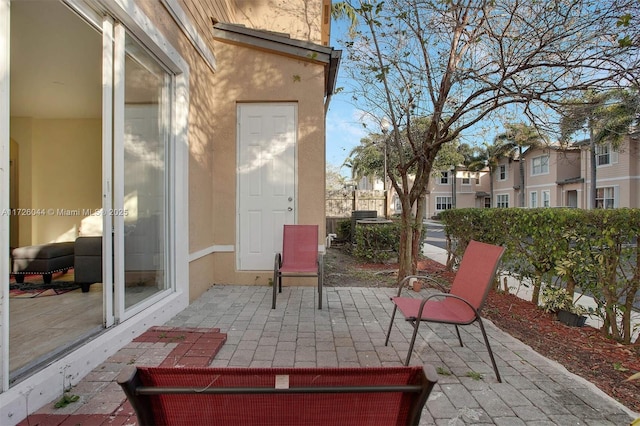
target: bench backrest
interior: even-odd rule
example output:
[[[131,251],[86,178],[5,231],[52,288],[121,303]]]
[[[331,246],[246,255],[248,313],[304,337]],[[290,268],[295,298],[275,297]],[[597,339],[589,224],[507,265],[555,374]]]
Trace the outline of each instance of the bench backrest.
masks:
[[[418,425],[423,407],[438,377],[431,365],[404,367],[338,368],[198,368],[129,367],[120,374],[118,380],[136,412],[140,425],[293,425],[307,424],[328,425],[364,424],[369,425]]]

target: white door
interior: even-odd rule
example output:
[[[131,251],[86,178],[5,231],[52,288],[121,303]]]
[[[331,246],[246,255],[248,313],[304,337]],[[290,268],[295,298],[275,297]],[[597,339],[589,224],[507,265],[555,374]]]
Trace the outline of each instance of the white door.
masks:
[[[242,104],[238,106],[238,161],[237,165],[238,183],[238,231],[237,266],[239,270],[273,270],[274,255],[282,249],[282,225],[295,223],[296,199],[296,104],[275,104]]]

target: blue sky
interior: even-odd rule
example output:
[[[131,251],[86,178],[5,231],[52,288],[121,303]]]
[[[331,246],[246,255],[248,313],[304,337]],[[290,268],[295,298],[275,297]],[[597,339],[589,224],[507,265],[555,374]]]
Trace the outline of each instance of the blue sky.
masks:
[[[341,166],[351,150],[360,143],[360,139],[366,136],[368,132],[363,126],[360,119],[361,113],[351,102],[351,96],[346,90],[332,96],[326,120],[326,157],[327,165]],[[340,38],[344,40],[347,28],[346,22],[331,21],[331,47],[342,50],[343,62],[347,53],[345,47],[339,43]],[[346,73],[343,69],[338,71],[338,80],[335,87],[346,87],[349,83],[346,77]],[[342,167],[341,174],[350,177],[350,169]]]

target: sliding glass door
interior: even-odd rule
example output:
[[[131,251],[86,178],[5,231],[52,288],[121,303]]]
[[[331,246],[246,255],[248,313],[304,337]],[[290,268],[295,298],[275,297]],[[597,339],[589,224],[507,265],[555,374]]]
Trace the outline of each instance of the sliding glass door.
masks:
[[[148,305],[157,294],[169,288],[167,262],[169,179],[168,150],[171,126],[171,110],[172,76],[149,51],[144,48],[123,26],[116,24],[114,34],[114,135],[113,156],[114,186],[112,215],[114,234],[114,258],[115,312],[117,321],[126,318]]]

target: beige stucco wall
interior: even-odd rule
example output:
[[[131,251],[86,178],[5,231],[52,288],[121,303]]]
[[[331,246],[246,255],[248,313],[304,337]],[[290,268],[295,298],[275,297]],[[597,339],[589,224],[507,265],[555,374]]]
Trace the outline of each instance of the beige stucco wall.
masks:
[[[322,22],[323,0],[235,0],[238,10],[236,16],[239,24],[243,24],[250,28],[261,29],[288,34],[294,39],[303,40],[319,44],[322,42]]]
[[[23,209],[35,209],[36,213],[21,215],[19,223],[19,240],[20,246],[39,244],[57,241],[73,241],[77,237],[81,222],[86,217],[82,213],[83,209],[98,209],[101,205],[101,119],[43,119],[11,117],[11,136],[19,146],[19,206]]]
[[[297,102],[298,122],[297,134],[298,188],[298,223],[320,224],[320,241],[324,240],[324,188],[325,180],[324,111],[323,104],[324,82],[324,70],[322,66],[299,60],[220,42],[216,49],[219,71],[211,92],[217,99],[213,114],[218,117],[213,159],[214,181],[220,183],[214,189],[215,208],[213,212],[215,244],[232,246],[237,250],[236,231],[236,189],[237,103],[242,102]],[[266,285],[274,271],[252,272],[236,272],[236,252],[213,253],[214,265],[213,282],[253,285]],[[190,234],[194,240],[198,240],[197,230],[193,229]]]
[[[237,135],[236,112],[238,102],[295,102],[298,106],[298,223],[317,223],[321,225],[320,238],[324,240],[324,187],[325,181],[324,108],[323,104],[324,86],[324,66],[245,47],[215,42],[212,47],[216,57],[216,73],[212,72],[182,33],[178,33],[160,3],[140,1],[139,4],[188,63],[190,68],[189,147],[189,230],[189,252],[193,257],[189,266],[190,300],[196,299],[214,283],[266,285],[273,272],[236,272],[235,252],[216,251],[220,246],[236,248],[236,154]],[[203,257],[197,253],[213,251]]]

